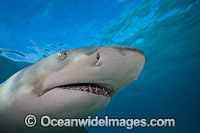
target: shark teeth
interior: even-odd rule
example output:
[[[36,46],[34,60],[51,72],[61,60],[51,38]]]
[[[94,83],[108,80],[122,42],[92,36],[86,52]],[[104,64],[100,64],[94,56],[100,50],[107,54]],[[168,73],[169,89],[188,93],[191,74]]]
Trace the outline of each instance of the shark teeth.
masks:
[[[92,92],[92,89],[90,85],[89,87],[89,91]]]
[[[72,87],[68,86],[62,88],[64,89],[73,90],[79,91],[83,91],[89,93],[95,94],[98,95],[102,95],[108,97],[109,97],[108,91],[104,88],[101,88],[88,85],[89,86],[83,85],[78,85],[76,86],[70,86]]]
[[[95,93],[98,94],[98,90],[96,86]]]
[[[86,89],[87,88],[83,87],[83,91],[86,91]]]

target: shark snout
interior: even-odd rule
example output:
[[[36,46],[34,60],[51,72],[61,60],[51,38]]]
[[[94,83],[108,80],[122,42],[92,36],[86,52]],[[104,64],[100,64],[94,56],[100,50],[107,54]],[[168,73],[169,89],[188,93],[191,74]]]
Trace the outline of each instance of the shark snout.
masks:
[[[114,88],[112,94],[111,93],[111,98],[116,95],[119,91],[129,84],[134,80],[136,80],[143,68],[145,63],[145,56],[143,51],[133,47],[125,46],[108,46],[104,47],[101,47],[97,50],[94,53],[96,60],[94,67],[97,71],[93,73],[95,73],[95,77],[93,77],[93,79],[97,78],[99,83],[105,83],[110,85]]]

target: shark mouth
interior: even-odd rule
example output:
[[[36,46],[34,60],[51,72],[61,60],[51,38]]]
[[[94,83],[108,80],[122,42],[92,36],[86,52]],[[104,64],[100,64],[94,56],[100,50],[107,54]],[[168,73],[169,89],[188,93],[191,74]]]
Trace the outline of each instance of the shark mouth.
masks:
[[[88,83],[80,83],[78,84],[72,84],[57,86],[50,89],[48,89],[45,91],[44,91],[42,95],[53,89],[59,88],[64,89],[70,90],[81,91],[94,94],[97,95],[101,95],[106,97],[110,97],[111,92],[113,91],[112,86],[105,84]]]

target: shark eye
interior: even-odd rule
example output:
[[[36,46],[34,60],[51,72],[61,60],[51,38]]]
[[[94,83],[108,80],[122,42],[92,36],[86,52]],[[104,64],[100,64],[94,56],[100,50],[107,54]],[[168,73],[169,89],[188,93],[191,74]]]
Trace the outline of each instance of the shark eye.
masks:
[[[100,58],[100,54],[98,52],[96,58],[98,61]]]
[[[60,59],[64,59],[70,54],[67,52],[61,52],[57,55],[59,55]]]

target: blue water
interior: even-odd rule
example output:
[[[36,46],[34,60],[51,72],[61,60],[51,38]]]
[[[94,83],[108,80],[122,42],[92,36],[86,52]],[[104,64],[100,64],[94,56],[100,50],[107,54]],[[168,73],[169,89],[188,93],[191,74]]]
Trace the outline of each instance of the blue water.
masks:
[[[199,99],[200,90],[199,83],[200,69],[200,0],[176,0],[172,1],[168,0],[108,0],[36,0],[32,1],[26,0],[7,0],[0,3],[0,82],[4,81],[11,75],[17,71],[45,57],[61,50],[72,48],[90,46],[113,45],[122,45],[133,46],[143,50],[146,56],[146,64],[144,69],[138,79],[119,93],[111,102],[108,107],[99,114],[100,117],[107,115],[112,118],[176,118],[176,128],[135,128],[129,132],[142,133],[150,132],[157,133],[179,132],[186,133],[200,133],[199,123],[200,117],[200,97]],[[129,131],[124,128],[85,128],[90,132],[124,132]]]

